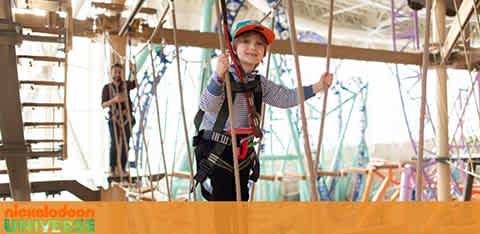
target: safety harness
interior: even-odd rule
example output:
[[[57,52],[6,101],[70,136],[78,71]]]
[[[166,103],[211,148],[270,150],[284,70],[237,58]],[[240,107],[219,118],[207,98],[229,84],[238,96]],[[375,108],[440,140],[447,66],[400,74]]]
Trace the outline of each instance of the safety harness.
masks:
[[[205,112],[200,109],[195,116],[194,123],[198,133],[193,139],[193,146],[196,147],[202,139],[214,143],[209,152],[198,152],[196,155],[197,172],[194,178],[196,182],[192,190],[200,183],[202,194],[206,200],[212,200],[212,194],[204,187],[203,183],[213,172],[216,167],[221,168],[229,172],[233,175],[234,171],[232,166],[220,157],[228,147],[232,148],[230,134],[224,131],[225,124],[229,116],[228,105],[225,97],[224,101],[218,114],[212,130],[199,130]],[[241,135],[240,139],[238,159],[240,160],[239,165],[239,170],[241,171],[252,168],[252,172],[249,178],[256,183],[259,176],[259,162],[255,152],[251,146],[254,136],[252,135],[242,135],[242,131],[237,130],[237,135]],[[255,79],[246,83],[234,81],[231,82],[232,85],[233,101],[238,93],[248,94],[248,98],[253,98],[254,110],[251,110],[258,113],[261,111],[262,99],[262,91],[260,82],[260,75],[256,75]]]

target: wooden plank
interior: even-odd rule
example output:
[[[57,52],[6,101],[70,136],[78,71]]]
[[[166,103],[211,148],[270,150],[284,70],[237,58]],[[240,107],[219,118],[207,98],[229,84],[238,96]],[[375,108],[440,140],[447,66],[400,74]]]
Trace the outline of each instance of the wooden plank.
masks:
[[[57,171],[61,171],[63,169],[61,168],[32,168],[28,170],[30,171],[28,172],[32,173],[45,172]],[[0,174],[7,174],[8,172],[8,170],[6,169],[0,169]]]
[[[67,191],[78,197],[80,199],[84,201],[100,201],[100,191],[90,188],[82,184],[75,180],[53,180],[51,181],[37,181],[31,183],[31,192],[34,193],[44,192],[49,193],[59,193],[63,191]],[[0,183],[0,197],[10,197],[9,184],[7,183]]]
[[[28,127],[45,126],[60,126],[64,125],[64,122],[24,122],[24,127]]]
[[[442,57],[445,61],[449,57],[452,51],[455,46],[457,41],[461,35],[461,33],[469,21],[474,11],[475,6],[478,8],[480,1],[476,0],[464,0],[461,4],[457,13],[459,19],[458,21],[456,16],[444,42],[441,52]]]
[[[64,30],[61,28],[52,28],[44,27],[40,26],[40,27],[33,26],[27,27],[29,26],[24,25],[24,28],[27,28],[31,30],[32,32],[37,33],[45,33],[49,34],[62,35],[64,34]]]
[[[0,70],[2,73],[2,85],[0,85],[0,130],[2,136],[3,148],[7,150],[15,149],[25,151],[26,148],[23,131],[23,125],[20,101],[18,77],[16,59],[16,52],[14,44],[8,45],[0,45]],[[6,161],[6,165],[10,172],[8,175],[10,183],[7,187],[7,191],[11,191],[13,199],[17,201],[30,201],[30,185],[28,176],[27,163],[25,158],[21,157],[9,157]],[[0,1],[0,18],[6,19],[9,23],[5,29],[10,31],[13,30],[11,6],[11,1]]]
[[[114,185],[106,190],[101,189],[100,193],[100,197],[101,201],[128,201],[127,196],[127,191],[118,184],[114,184]]]
[[[338,46],[332,45],[332,58],[347,59],[366,61],[370,61],[401,64],[420,65],[422,61],[421,53],[401,52],[397,52],[385,50],[360,48],[344,46]],[[177,30],[177,43],[181,46],[191,46],[205,48],[219,48],[218,42],[218,38],[215,33],[184,30]],[[297,51],[300,56],[326,57],[326,45],[303,42],[297,42]],[[283,54],[292,54],[289,45],[289,40],[275,40],[271,47],[272,53]],[[154,37],[152,41],[155,43],[160,43],[164,39],[167,44],[173,44],[173,29],[159,29],[158,36]],[[144,35],[148,35],[151,33],[150,29],[145,29]],[[136,34],[137,38],[141,37],[140,35]]]
[[[416,65],[420,65],[422,60],[421,53],[403,52],[396,52],[387,50],[359,48],[346,46],[338,46],[332,46],[332,58],[391,63]],[[218,39],[215,33],[184,30],[177,30],[177,41],[180,46],[189,46],[205,48],[219,48]],[[107,24],[105,29],[97,26],[97,31],[93,33],[92,29],[93,21],[91,20],[74,20],[74,26],[73,36],[94,36],[104,31],[114,32],[117,30],[111,25]],[[319,44],[303,42],[297,42],[297,52],[301,56],[325,57],[326,53],[326,46]],[[18,15],[16,22],[29,27],[40,27],[48,23],[45,17],[41,17],[30,15]],[[157,43],[161,43],[164,37],[167,44],[173,44],[173,29],[160,29],[157,35],[153,38],[152,42]],[[285,40],[276,40],[271,47],[273,53],[284,54],[291,54],[289,46],[289,41]],[[139,41],[147,41],[154,29],[152,28],[144,28],[142,33],[133,33],[132,36]],[[58,17],[57,24],[63,24],[63,19]]]
[[[391,182],[392,176],[392,171],[388,169],[386,178],[385,178],[380,186],[377,190],[377,191],[372,200],[372,201],[376,202],[385,200],[384,199],[384,196],[387,190],[387,189]]]
[[[134,7],[130,13],[127,19],[122,26],[118,34],[118,36],[125,36],[127,29],[131,24],[133,21],[135,16],[138,12],[145,0],[137,0],[137,1],[134,5]]]
[[[369,170],[367,176],[366,182],[363,193],[362,198],[362,202],[368,202],[369,198],[369,196],[371,189],[373,181],[373,171]]]
[[[64,27],[66,31],[65,36],[65,41],[64,39],[65,45],[65,53],[67,53],[72,49],[73,31],[73,12],[72,8],[71,1],[67,1],[66,6],[66,18],[64,23]]]
[[[55,107],[60,108],[65,106],[65,104],[63,103],[36,103],[26,102],[21,104],[23,105],[21,106],[26,107]]]
[[[31,9],[39,9],[49,11],[56,11],[60,9],[65,4],[63,3],[67,0],[54,0],[56,1],[48,0],[29,0],[30,4],[27,6],[27,5],[26,1],[22,0],[23,1],[17,1],[17,7],[27,9],[27,7]]]
[[[47,36],[29,35],[23,35],[22,38],[23,40],[30,41],[38,42],[51,43],[64,43],[64,39],[60,37],[51,36]]]
[[[19,80],[20,84],[38,85],[41,86],[63,86],[66,84],[63,82],[55,81],[51,81],[33,80]]]
[[[100,8],[108,10],[114,12],[120,13],[124,11],[128,10],[128,9],[125,5],[116,3],[110,3],[96,2],[92,2],[91,5],[96,8]],[[154,8],[142,7],[141,9],[140,7],[139,13],[150,14],[156,14],[157,12],[158,11]]]
[[[54,57],[48,56],[43,56],[25,55],[17,55],[17,59],[31,59],[35,61],[52,62],[65,62],[65,58]]]
[[[43,143],[59,143],[63,142],[63,139],[27,139],[26,142],[30,144]]]
[[[58,151],[44,151],[24,152],[6,152],[0,151],[0,160],[4,160],[6,158],[16,157],[33,158],[56,158],[60,156],[61,156],[62,152]]]
[[[157,174],[153,174],[151,175],[152,181],[158,181],[164,178],[165,174],[164,173],[161,173]],[[119,176],[110,176],[106,179],[109,183],[116,182],[121,182],[121,177]],[[131,176],[130,178],[132,179],[132,183],[134,183],[140,178],[150,179],[150,176],[148,175],[145,175],[141,176]],[[126,181],[130,180],[129,179],[127,176],[123,176],[123,180]]]

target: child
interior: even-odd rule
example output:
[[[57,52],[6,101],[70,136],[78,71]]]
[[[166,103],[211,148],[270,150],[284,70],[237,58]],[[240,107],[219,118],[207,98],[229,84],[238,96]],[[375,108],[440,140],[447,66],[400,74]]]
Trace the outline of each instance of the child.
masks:
[[[244,72],[248,84],[241,84],[239,77],[235,74],[235,68],[229,65],[228,55],[223,54],[218,57],[216,69],[201,97],[199,114],[197,114],[195,121],[199,134],[194,138],[195,154],[197,162],[197,173],[194,180],[202,184],[202,194],[207,200],[222,201],[235,201],[236,197],[233,167],[232,148],[229,133],[231,127],[228,118],[228,110],[226,102],[226,92],[224,78],[227,71],[230,73],[234,100],[233,104],[236,115],[237,138],[238,142],[241,196],[243,201],[248,201],[248,179],[256,181],[260,169],[251,143],[258,127],[258,120],[254,120],[260,111],[262,102],[280,108],[289,108],[298,105],[296,89],[289,89],[268,80],[255,70],[266,54],[267,47],[274,41],[274,32],[254,20],[244,20],[239,22],[232,28],[233,52],[238,57],[239,63]],[[318,82],[312,85],[303,87],[306,100],[312,97],[316,94],[329,88],[332,81],[332,74],[323,74]],[[211,191],[204,184],[206,177],[210,177]],[[250,170],[254,171],[250,176]]]

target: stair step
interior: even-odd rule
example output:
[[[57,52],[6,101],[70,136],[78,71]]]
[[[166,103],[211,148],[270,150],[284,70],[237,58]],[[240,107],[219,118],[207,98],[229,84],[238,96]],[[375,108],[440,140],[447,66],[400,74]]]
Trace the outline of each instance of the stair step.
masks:
[[[56,107],[60,108],[65,106],[65,104],[63,103],[34,103],[26,102],[21,104],[23,105],[21,106],[26,107]]]
[[[62,37],[54,36],[48,36],[30,35],[23,35],[22,38],[23,40],[28,41],[40,42],[49,43],[58,43],[62,44],[64,43],[64,39]]]
[[[60,143],[65,141],[62,139],[25,139],[26,143],[34,144],[39,143]]]
[[[30,174],[31,173],[34,173],[50,171],[60,171],[63,169],[61,168],[31,168],[33,169],[29,169]],[[0,169],[0,174],[8,174],[8,170],[6,169]]]
[[[24,126],[27,127],[44,126],[57,126],[64,125],[64,122],[24,122]]]
[[[62,28],[57,28],[39,27],[29,26],[25,26],[25,28],[31,29],[32,32],[39,33],[43,33],[59,35],[64,35],[64,31],[66,31]]]
[[[23,152],[11,152],[7,153],[3,152],[0,151],[0,160],[4,160],[5,158],[5,154],[12,157],[19,157],[24,156],[28,158],[61,158],[63,153],[61,150],[54,151],[48,150],[43,150],[43,151]]]
[[[65,58],[56,57],[50,56],[43,56],[25,55],[17,55],[17,59],[31,59],[37,61],[54,62],[65,62]]]
[[[65,84],[65,82],[53,81],[49,81],[31,80],[21,80],[20,83],[21,84],[41,85],[44,86],[64,86]]]

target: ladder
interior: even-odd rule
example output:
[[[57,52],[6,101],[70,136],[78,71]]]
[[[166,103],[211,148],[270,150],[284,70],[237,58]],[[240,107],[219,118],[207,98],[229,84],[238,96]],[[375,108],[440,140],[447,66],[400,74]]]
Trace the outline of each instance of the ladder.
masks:
[[[45,167],[44,163],[37,169],[30,169],[31,172],[54,171],[60,169],[54,166],[55,159],[67,160],[67,112],[66,103],[67,93],[66,86],[67,82],[68,52],[71,47],[72,30],[70,26],[72,22],[71,15],[71,1],[58,1],[54,8],[66,14],[63,18],[56,11],[46,8],[46,17],[56,20],[48,20],[48,24],[43,27],[22,25],[22,44],[17,47],[17,60],[20,95],[25,141],[29,150],[29,158],[52,158],[52,167]],[[16,7],[28,10],[31,6],[25,3],[19,2]]]

